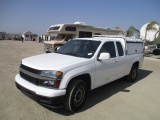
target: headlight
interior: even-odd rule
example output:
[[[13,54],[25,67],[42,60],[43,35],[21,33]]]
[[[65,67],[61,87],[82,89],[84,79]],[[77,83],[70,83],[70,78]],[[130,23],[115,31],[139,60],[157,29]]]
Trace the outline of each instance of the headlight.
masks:
[[[45,87],[54,88],[54,81],[52,80],[39,80],[38,85],[41,86]]]
[[[40,75],[44,77],[55,78],[56,78],[56,71],[55,71],[45,70],[47,71],[42,71]]]
[[[39,86],[42,86],[52,88],[58,88],[60,84],[60,82],[62,78],[63,72],[59,71],[55,71],[45,70],[46,71],[42,71],[40,75],[46,79],[40,79],[38,83]]]

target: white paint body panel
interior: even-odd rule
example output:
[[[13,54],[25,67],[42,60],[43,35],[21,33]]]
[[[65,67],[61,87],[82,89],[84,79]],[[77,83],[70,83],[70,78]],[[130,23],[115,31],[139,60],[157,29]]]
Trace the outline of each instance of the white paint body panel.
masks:
[[[143,46],[141,46],[141,43],[135,43],[134,45],[135,40],[129,39],[128,41],[132,43],[127,45],[126,45],[126,41],[122,38],[104,38],[98,37],[100,38],[78,38],[81,40],[90,40],[101,41],[101,43],[97,49],[93,57],[89,59],[60,54],[56,53],[44,54],[26,58],[22,60],[22,64],[23,64],[29,67],[40,70],[52,70],[61,71],[63,72],[63,76],[60,84],[59,89],[55,90],[56,89],[49,89],[41,87],[39,87],[30,83],[26,81],[18,75],[15,78],[17,83],[18,83],[22,86],[32,91],[36,91],[36,94],[48,96],[52,97],[57,96],[65,95],[67,86],[71,79],[77,76],[84,74],[89,74],[91,78],[91,89],[93,89],[120,78],[124,76],[129,74],[130,71],[132,66],[135,62],[139,62],[139,67],[143,66],[142,65],[143,59]],[[97,59],[98,54],[103,44],[108,41],[112,41],[116,42],[117,41],[121,42],[123,48],[124,54],[123,56],[118,57],[117,46],[116,49],[116,56],[115,58],[111,58],[107,60],[99,61]],[[127,46],[127,52],[131,54],[125,55],[126,47]],[[136,48],[138,52],[134,52]]]
[[[18,73],[15,77],[16,82],[25,88],[29,90],[33,91],[38,95],[49,97],[54,97],[61,96],[66,94],[66,90],[64,89],[61,90],[51,89],[46,88],[37,86],[29,82],[24,79],[23,79]]]

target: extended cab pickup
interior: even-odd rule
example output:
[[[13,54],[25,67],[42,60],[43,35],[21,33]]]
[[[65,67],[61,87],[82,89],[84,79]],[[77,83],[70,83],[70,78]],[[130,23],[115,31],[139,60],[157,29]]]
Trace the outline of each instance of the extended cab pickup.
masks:
[[[41,104],[45,106],[53,107],[57,107],[62,105],[70,111],[76,111],[80,109],[84,104],[87,93],[87,91],[92,90],[98,87],[118,79],[125,76],[128,81],[135,81],[137,76],[137,70],[142,66],[143,56],[143,42],[139,39],[132,38],[114,37],[106,37],[102,37],[88,38],[79,38],[71,40],[61,47],[54,53],[44,54],[30,57],[22,60],[19,73],[15,77],[15,81],[17,88],[21,90],[24,94]]]

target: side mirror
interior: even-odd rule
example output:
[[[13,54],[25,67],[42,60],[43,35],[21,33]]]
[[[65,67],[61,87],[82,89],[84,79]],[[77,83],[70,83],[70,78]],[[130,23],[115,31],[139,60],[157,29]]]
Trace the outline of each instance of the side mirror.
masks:
[[[61,47],[58,47],[54,50],[56,51]]]
[[[99,61],[106,60],[110,59],[110,54],[108,53],[101,53],[98,59]]]

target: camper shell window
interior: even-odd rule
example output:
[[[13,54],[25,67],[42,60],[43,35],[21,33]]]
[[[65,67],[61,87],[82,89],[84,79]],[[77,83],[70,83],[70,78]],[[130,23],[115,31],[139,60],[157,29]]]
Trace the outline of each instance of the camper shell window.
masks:
[[[68,26],[64,29],[67,31],[76,31],[76,27],[70,27]]]

